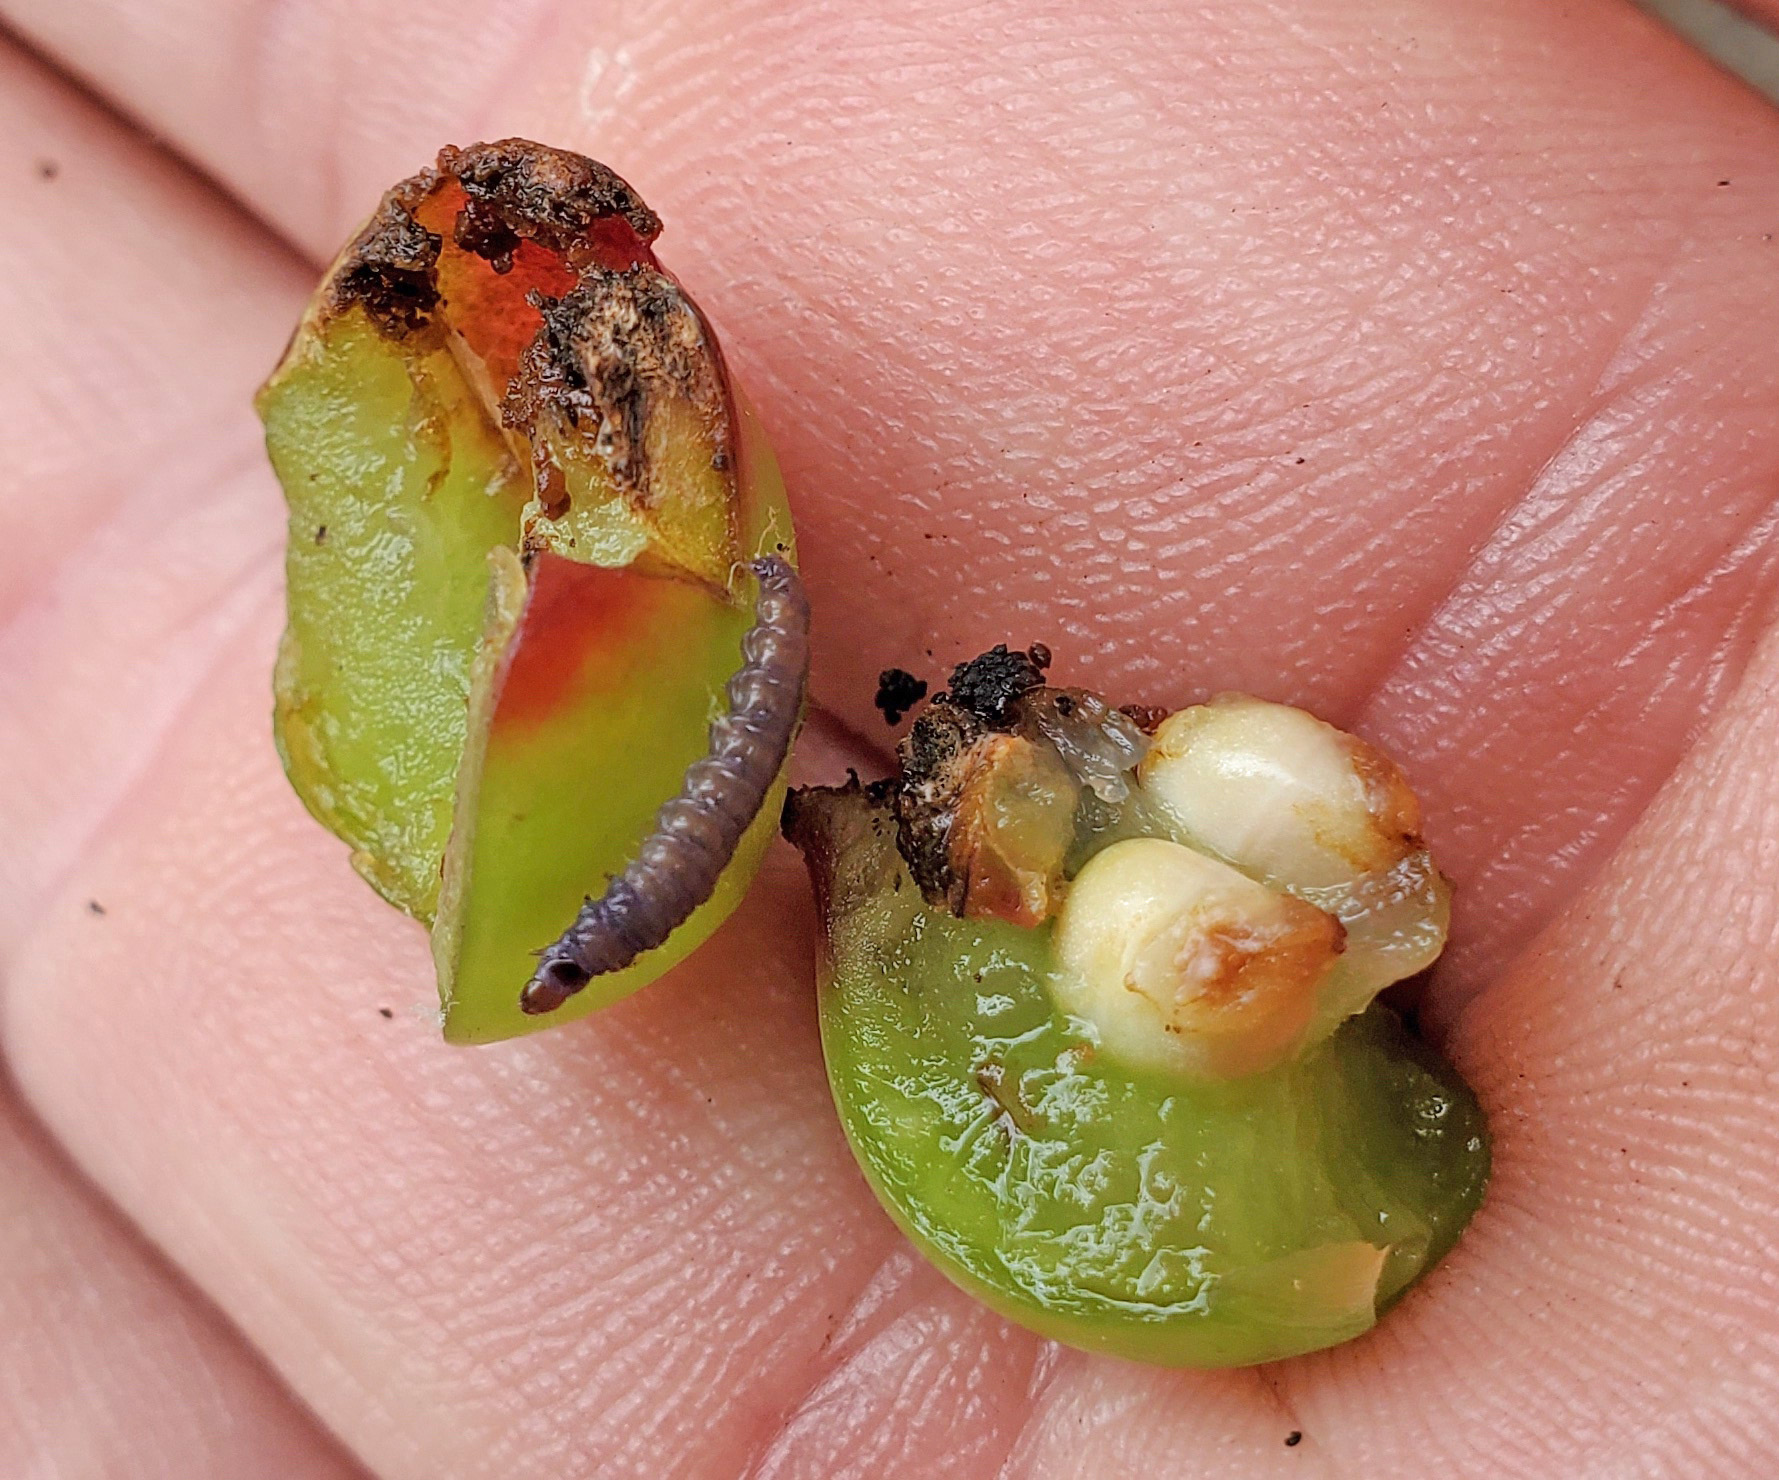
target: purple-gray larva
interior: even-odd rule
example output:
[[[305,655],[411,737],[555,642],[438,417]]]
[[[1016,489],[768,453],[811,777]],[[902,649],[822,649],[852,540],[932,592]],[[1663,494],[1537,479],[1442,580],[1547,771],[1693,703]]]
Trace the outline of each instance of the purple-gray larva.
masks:
[[[596,976],[622,969],[644,952],[656,948],[709,897],[786,759],[803,703],[809,660],[809,606],[801,581],[789,562],[770,554],[750,563],[758,584],[755,622],[742,641],[743,664],[727,682],[728,712],[711,723],[707,753],[687,769],[681,791],[659,810],[655,827],[635,857],[597,900],[589,899],[563,935],[540,953],[539,966],[521,994],[520,1006],[528,1015],[552,1012]]]

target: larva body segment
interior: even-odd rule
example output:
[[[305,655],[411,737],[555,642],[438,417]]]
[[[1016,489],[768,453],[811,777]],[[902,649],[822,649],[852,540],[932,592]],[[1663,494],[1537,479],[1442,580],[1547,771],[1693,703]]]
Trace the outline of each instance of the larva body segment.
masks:
[[[688,768],[680,793],[662,806],[654,828],[634,859],[597,900],[589,900],[562,936],[542,952],[538,968],[520,997],[521,1010],[533,1016],[553,1012],[596,976],[622,969],[643,953],[661,945],[711,893],[784,763],[802,710],[809,660],[809,608],[804,588],[791,564],[772,554],[750,563],[759,586],[755,622],[742,641],[743,663],[727,683],[728,711],[711,724],[708,752]]]

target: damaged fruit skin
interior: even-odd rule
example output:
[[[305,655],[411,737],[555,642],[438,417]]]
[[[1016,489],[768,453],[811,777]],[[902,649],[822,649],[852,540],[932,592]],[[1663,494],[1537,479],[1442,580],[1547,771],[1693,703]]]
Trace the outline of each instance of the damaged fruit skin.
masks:
[[[869,787],[803,788],[788,799],[783,830],[805,854],[822,922],[819,1015],[831,1086],[850,1145],[877,1197],[908,1236],[948,1277],[1012,1320],[1074,1346],[1160,1364],[1217,1367],[1263,1362],[1328,1347],[1362,1333],[1451,1248],[1482,1199],[1490,1167],[1483,1111],[1458,1074],[1374,998],[1381,986],[1431,959],[1444,937],[1447,891],[1421,844],[1412,793],[1384,758],[1299,711],[1235,696],[1174,716],[1121,713],[1096,696],[1047,686],[1040,663],[1000,650],[958,670],[901,743],[901,776]],[[1073,840],[1038,912],[1034,893],[991,895],[972,909],[985,770],[1010,755],[1018,778],[1040,769],[1014,738],[1062,758],[1077,785]],[[1048,828],[999,835],[992,855],[1003,876],[1025,879],[1054,852]],[[1291,738],[1271,782],[1232,811],[1198,788],[1265,773],[1266,743]],[[1351,846],[1369,828],[1383,839],[1375,848]],[[1339,868],[1316,850],[1338,839]]]
[[[520,1012],[517,999],[543,949],[632,856],[703,745],[752,619],[752,557],[794,553],[782,482],[757,421],[731,383],[711,329],[651,252],[660,223],[617,176],[585,158],[515,139],[442,152],[437,165],[396,187],[329,271],[257,404],[290,509],[288,620],[275,674],[275,737],[291,783],[314,815],[351,846],[353,864],[386,898],[431,927],[447,1039],[482,1043],[570,1020],[645,984],[693,949],[739,901],[769,838],[782,780],[703,905],[661,946],[541,1019]]]

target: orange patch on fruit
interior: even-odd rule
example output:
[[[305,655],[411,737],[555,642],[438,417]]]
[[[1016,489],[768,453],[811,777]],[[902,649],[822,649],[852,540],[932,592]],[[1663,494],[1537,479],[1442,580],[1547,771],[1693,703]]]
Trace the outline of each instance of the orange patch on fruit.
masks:
[[[456,180],[444,180],[413,210],[416,220],[443,239],[436,275],[446,320],[483,363],[497,394],[504,394],[518,367],[520,355],[539,330],[542,316],[525,299],[533,291],[558,299],[575,287],[578,273],[561,255],[528,238],[518,242],[509,272],[498,273],[488,261],[455,245],[455,221],[467,198]],[[609,269],[624,269],[640,263],[655,264],[651,249],[622,218],[595,220],[584,239],[569,249],[576,260],[596,262]]]
[[[511,642],[492,727],[492,739],[549,721],[584,700],[590,693],[604,691],[616,696],[646,676],[636,673],[640,656],[658,647],[647,636],[689,621],[713,599],[700,588],[671,579],[641,574],[632,567],[587,566],[543,551],[533,558],[530,595]]]
[[[534,242],[524,241],[515,250],[512,271],[498,275],[486,261],[470,253],[449,249],[440,257],[439,280],[446,317],[488,369],[493,384],[503,393],[518,370],[520,355],[541,327],[541,315],[525,298],[533,289],[551,298],[563,296],[574,285],[574,277],[558,259]]]
[[[565,262],[533,241],[522,241],[515,252],[511,271],[498,274],[489,262],[456,246],[453,234],[456,218],[466,199],[460,185],[447,180],[416,208],[415,218],[444,240],[436,272],[446,320],[484,365],[497,394],[503,394],[517,370],[520,353],[535,336],[542,323],[540,313],[525,300],[532,290],[557,298],[572,289],[576,278]]]

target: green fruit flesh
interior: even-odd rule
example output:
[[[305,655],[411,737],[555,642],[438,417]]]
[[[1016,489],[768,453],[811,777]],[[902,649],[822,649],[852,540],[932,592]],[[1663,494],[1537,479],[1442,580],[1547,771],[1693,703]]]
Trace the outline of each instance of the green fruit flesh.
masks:
[[[1056,1011],[1044,983],[1051,968],[1048,930],[957,919],[924,906],[896,851],[888,811],[855,790],[827,794],[820,819],[791,829],[810,857],[828,938],[819,1012],[830,1077],[847,1136],[876,1193],[917,1246],[956,1282],[1013,1320],[1072,1345],[1166,1365],[1223,1366],[1264,1362],[1353,1338],[1450,1248],[1480,1200],[1489,1167],[1480,1108],[1464,1083],[1382,1005],[1369,1008],[1304,1057],[1263,1074],[1221,1085],[1188,1084],[1123,1068],[1094,1051],[1091,1028]]]
[[[291,781],[313,813],[353,849],[353,864],[391,903],[430,923],[439,897],[439,864],[451,826],[455,772],[466,734],[469,669],[483,626],[490,548],[514,538],[528,490],[500,433],[482,415],[450,356],[440,351],[410,359],[375,329],[360,310],[299,338],[286,365],[260,399],[271,459],[288,496],[290,519],[287,562],[288,622],[278,659],[275,734]]]

